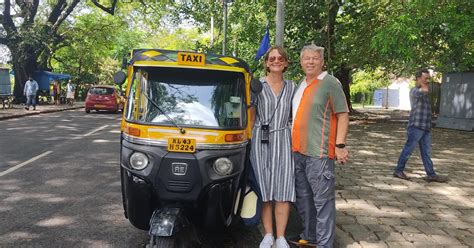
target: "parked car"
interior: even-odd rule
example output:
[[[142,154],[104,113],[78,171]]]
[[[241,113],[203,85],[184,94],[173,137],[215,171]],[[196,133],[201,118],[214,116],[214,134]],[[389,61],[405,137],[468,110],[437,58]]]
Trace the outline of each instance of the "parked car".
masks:
[[[113,86],[103,85],[99,85],[93,86],[88,91],[85,103],[85,112],[89,114],[91,110],[97,110],[95,111],[103,110],[107,111],[116,112],[123,110],[124,103],[120,94],[117,89]]]

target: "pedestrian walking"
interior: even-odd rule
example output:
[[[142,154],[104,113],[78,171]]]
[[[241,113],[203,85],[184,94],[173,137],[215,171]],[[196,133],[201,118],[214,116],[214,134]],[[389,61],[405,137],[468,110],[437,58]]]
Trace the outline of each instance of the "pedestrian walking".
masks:
[[[263,204],[261,217],[265,235],[260,244],[259,248],[270,248],[276,243],[276,248],[285,248],[290,247],[284,237],[290,210],[290,203],[295,201],[294,163],[291,152],[291,133],[290,124],[291,100],[295,86],[292,81],[285,80],[283,74],[288,66],[288,54],[282,47],[274,46],[267,51],[264,57],[264,64],[267,74],[262,83],[263,88],[261,93],[257,95],[251,110],[251,120],[255,120],[252,142],[252,148],[250,157],[253,169],[261,192]],[[273,233],[273,216],[276,224],[276,242]],[[273,204],[275,208],[273,214]]]
[[[349,121],[348,108],[342,86],[338,79],[323,70],[324,60],[324,48],[311,44],[302,48],[300,55],[300,61],[305,77],[297,88],[292,103],[293,115],[292,144],[293,156],[295,161],[296,205],[297,210],[303,221],[303,231],[298,237],[290,238],[291,242],[300,245],[315,245],[319,247],[333,247],[335,236],[336,213],[335,202],[335,160],[342,165],[348,161],[349,155],[346,143]]]
[[[39,88],[37,81],[35,81],[30,75],[29,78],[25,83],[24,90],[24,96],[28,97],[27,98],[26,106],[25,109],[28,110],[29,110],[30,106],[33,106],[33,110],[36,110],[36,98],[37,92]]]
[[[411,108],[408,125],[407,126],[407,140],[402,150],[398,161],[392,176],[406,180],[411,180],[404,172],[405,167],[408,160],[416,146],[419,145],[422,161],[427,175],[425,180],[429,182],[445,182],[449,179],[446,176],[436,175],[431,158],[431,130],[432,126],[431,121],[432,116],[431,105],[429,95],[429,87],[428,83],[431,75],[427,69],[421,69],[415,73],[416,87],[410,91],[410,98]]]
[[[60,103],[60,93],[61,91],[60,82],[55,80],[54,82],[53,80],[53,93],[54,103],[55,105],[59,105]]]
[[[74,103],[75,89],[74,85],[73,85],[71,80],[69,80],[67,85],[66,88],[66,100],[68,104],[72,106]]]

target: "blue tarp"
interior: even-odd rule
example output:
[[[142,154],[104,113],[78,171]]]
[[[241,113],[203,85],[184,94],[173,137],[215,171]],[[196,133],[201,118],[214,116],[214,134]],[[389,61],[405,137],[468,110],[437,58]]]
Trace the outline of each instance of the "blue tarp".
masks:
[[[44,90],[49,91],[50,87],[50,82],[54,80],[67,80],[71,78],[71,76],[67,74],[63,74],[55,73],[47,71],[37,71],[33,73],[33,78],[37,81],[39,86],[39,90]]]

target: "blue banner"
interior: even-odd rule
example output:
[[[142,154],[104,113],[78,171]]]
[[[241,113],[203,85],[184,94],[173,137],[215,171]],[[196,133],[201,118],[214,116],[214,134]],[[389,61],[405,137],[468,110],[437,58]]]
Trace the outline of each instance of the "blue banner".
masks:
[[[264,55],[270,47],[270,41],[269,28],[267,24],[265,35],[264,33],[264,35],[262,39],[258,50],[255,57],[255,61],[257,61]]]

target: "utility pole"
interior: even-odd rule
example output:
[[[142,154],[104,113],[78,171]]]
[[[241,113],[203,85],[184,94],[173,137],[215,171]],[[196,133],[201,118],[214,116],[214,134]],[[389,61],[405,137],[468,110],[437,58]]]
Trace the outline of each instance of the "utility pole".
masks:
[[[226,54],[226,50],[227,34],[227,6],[228,0],[223,0],[223,10],[224,20],[223,35],[224,33],[223,38],[222,55],[224,55]]]
[[[285,4],[284,0],[277,0],[276,20],[276,31],[275,44],[278,46],[283,46],[284,44],[284,22],[285,8]]]
[[[214,16],[211,16],[211,28],[210,32],[211,30],[210,45],[212,49],[214,45]]]

